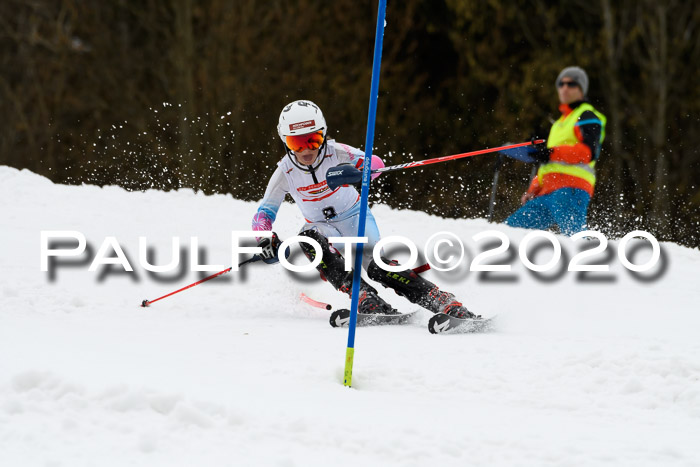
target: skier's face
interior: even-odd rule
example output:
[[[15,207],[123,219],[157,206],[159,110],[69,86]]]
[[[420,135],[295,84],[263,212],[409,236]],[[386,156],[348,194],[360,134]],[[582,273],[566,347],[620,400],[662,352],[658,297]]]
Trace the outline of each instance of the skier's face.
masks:
[[[318,149],[306,149],[302,151],[293,151],[294,154],[298,162],[303,165],[312,165],[316,160],[319,154],[320,150]]]
[[[560,103],[565,104],[570,104],[577,101],[583,100],[583,93],[581,87],[575,81],[570,78],[564,77],[559,81],[558,86],[558,94]]]

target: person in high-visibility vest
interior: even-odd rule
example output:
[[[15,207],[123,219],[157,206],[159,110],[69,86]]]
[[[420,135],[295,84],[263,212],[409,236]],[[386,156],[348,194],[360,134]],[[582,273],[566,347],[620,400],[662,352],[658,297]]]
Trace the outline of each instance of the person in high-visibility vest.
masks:
[[[563,69],[555,82],[560,102],[559,109],[562,115],[552,126],[546,144],[534,150],[529,156],[541,162],[527,192],[520,198],[523,206],[506,219],[505,223],[509,226],[544,230],[557,225],[562,234],[569,235],[585,230],[588,205],[593,194],[596,181],[595,167],[605,135],[606,117],[586,101],[589,82],[587,74],[583,69],[574,66]]]

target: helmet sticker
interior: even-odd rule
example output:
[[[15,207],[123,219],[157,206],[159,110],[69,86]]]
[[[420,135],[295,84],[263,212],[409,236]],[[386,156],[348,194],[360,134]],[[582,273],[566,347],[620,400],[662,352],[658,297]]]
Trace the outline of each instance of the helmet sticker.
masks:
[[[289,126],[290,131],[293,131],[301,129],[315,126],[315,120],[309,120],[305,121],[291,124]]]

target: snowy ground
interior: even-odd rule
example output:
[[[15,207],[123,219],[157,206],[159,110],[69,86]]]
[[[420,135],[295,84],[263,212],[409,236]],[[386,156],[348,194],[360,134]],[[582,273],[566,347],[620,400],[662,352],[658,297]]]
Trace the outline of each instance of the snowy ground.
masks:
[[[166,283],[149,277],[138,261],[138,236],[147,236],[161,264],[170,256],[171,238],[198,235],[208,262],[230,266],[230,231],[247,229],[256,205],[221,196],[196,195],[190,191],[129,193],[117,187],[63,187],[31,173],[0,166],[0,466],[342,465],[625,466],[700,466],[700,328],[699,251],[662,243],[666,266],[636,278],[618,264],[616,242],[609,242],[610,257],[596,256],[612,267],[608,274],[594,273],[585,281],[565,272],[546,281],[526,271],[515,253],[511,274],[495,273],[488,279],[475,272],[425,273],[485,316],[500,315],[499,332],[482,335],[429,335],[426,314],[407,326],[357,329],[353,389],[341,385],[348,331],[329,327],[328,313],[297,302],[299,292],[341,307],[349,302],[309,274],[303,280],[280,267],[255,264],[142,309],[138,306],[144,298],[155,298],[198,279],[195,272]],[[58,267],[53,282],[40,268],[40,234],[41,230],[79,230],[96,252],[105,237],[116,236],[136,272],[101,275],[88,270],[89,260],[75,267]],[[383,235],[407,235],[421,248],[432,234],[448,229],[464,239],[472,259],[477,245],[470,237],[484,230],[498,229],[516,246],[528,232],[475,220],[446,220],[422,213],[373,207]],[[282,238],[291,237],[303,221],[293,205],[284,205],[275,228]],[[384,296],[399,308],[408,309],[407,302],[387,291]],[[576,252],[564,237],[558,237],[570,256]],[[646,249],[634,261],[645,262]]]

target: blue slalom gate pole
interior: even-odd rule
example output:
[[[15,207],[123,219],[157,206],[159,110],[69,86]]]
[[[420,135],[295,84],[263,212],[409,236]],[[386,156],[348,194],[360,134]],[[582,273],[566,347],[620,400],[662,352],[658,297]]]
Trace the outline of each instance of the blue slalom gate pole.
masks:
[[[366,218],[368,205],[369,186],[371,179],[371,165],[379,84],[386,6],[386,0],[379,0],[374,51],[368,119],[365,146],[365,155],[363,168],[359,220],[357,237],[365,237]],[[344,374],[344,385],[350,387],[352,382],[352,374],[354,359],[355,336],[362,264],[363,250],[363,243],[358,243],[355,256],[351,304],[351,311],[349,324],[348,341]]]

